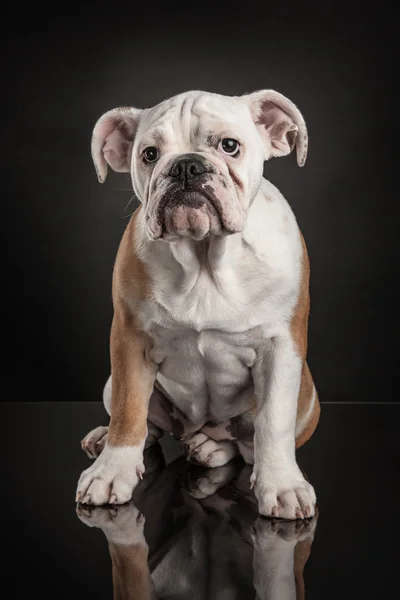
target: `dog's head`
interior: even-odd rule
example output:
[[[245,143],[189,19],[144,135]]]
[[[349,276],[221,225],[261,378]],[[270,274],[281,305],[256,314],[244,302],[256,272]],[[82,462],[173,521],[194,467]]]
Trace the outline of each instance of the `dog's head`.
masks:
[[[147,231],[150,239],[176,240],[181,235],[199,240],[210,234],[227,234],[243,231],[248,209],[257,194],[262,178],[264,161],[272,157],[286,155],[296,146],[298,165],[303,166],[307,152],[307,131],[302,115],[293,103],[275,91],[265,90],[238,97],[230,97],[197,91],[186,92],[165,101],[151,109],[118,108],[105,113],[95,125],[92,141],[92,155],[100,182],[105,182],[108,163],[114,171],[131,173],[134,192],[144,205]]]

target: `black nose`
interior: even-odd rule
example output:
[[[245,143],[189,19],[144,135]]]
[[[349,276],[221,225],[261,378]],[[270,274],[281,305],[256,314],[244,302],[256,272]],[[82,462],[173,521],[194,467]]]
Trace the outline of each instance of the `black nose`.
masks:
[[[184,157],[175,161],[169,173],[170,176],[178,179],[185,182],[193,180],[197,177],[202,174],[207,170],[204,162],[201,157],[198,157],[195,155]]]

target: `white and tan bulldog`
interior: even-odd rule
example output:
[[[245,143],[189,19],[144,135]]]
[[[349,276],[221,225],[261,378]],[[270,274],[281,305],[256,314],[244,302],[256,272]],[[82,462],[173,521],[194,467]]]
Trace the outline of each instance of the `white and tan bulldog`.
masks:
[[[295,147],[299,166],[305,163],[307,151],[307,130],[301,113],[291,101],[275,91],[265,90],[238,97],[230,97],[197,91],[180,94],[150,109],[118,108],[105,113],[95,125],[92,141],[92,155],[100,183],[106,180],[107,164],[117,172],[130,172],[135,193],[141,204],[126,227],[117,256],[113,276],[114,315],[111,332],[111,374],[104,391],[104,404],[111,417],[109,428],[98,428],[88,434],[81,445],[96,461],[82,473],[77,486],[77,501],[86,504],[121,504],[127,502],[144,471],[143,450],[167,431],[179,438],[189,460],[211,467],[222,466],[239,453],[254,468],[251,477],[261,515],[293,519],[314,516],[316,499],[314,489],[304,478],[296,462],[295,450],[309,439],[318,424],[320,406],[306,358],[309,303],[309,263],[305,243],[291,208],[278,190],[263,177],[263,164],[272,157],[286,155]]]

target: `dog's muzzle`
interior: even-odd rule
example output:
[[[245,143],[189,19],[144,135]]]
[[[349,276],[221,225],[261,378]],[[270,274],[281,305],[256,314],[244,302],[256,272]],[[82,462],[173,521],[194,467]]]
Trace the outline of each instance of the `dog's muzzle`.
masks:
[[[173,240],[180,236],[190,237],[200,240],[210,233],[220,233],[222,229],[220,204],[213,191],[212,178],[217,171],[205,158],[193,153],[182,155],[173,162],[166,177],[167,186],[156,210],[157,214],[156,219],[161,238]]]

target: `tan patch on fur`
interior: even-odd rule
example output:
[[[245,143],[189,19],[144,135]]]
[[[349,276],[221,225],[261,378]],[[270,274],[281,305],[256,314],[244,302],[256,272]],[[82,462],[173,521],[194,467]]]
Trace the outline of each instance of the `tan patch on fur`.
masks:
[[[314,388],[314,383],[306,360],[303,365],[299,395],[298,400],[297,421],[300,421],[308,411],[313,398]],[[302,431],[296,439],[296,448],[298,448],[307,442],[316,429],[319,420],[320,412],[320,405],[317,393],[315,390],[315,396],[314,407],[308,419],[308,421],[304,426]]]
[[[112,290],[114,305],[122,298],[128,298],[132,301],[139,303],[140,301],[147,300],[152,298],[152,287],[150,278],[147,271],[146,266],[139,257],[136,244],[138,236],[137,229],[139,225],[139,220],[142,208],[141,204],[132,216],[122,238],[117,255],[114,269]]]
[[[314,387],[312,376],[306,361],[307,347],[308,321],[310,306],[309,284],[310,276],[310,265],[306,246],[303,235],[300,233],[302,246],[302,259],[301,276],[299,292],[297,303],[291,319],[290,329],[297,349],[300,356],[304,360],[302,371],[300,388],[298,400],[297,420],[300,421],[307,412],[310,406],[312,400]],[[320,410],[320,405],[316,391],[314,408],[309,418],[302,431],[296,440],[296,448],[300,447],[309,439],[316,428],[319,420]]]
[[[141,302],[151,297],[151,283],[144,264],[138,256],[135,245],[137,222],[141,208],[140,206],[133,216],[123,236],[116,259],[113,280],[113,292],[114,316],[111,330],[110,349],[111,358],[112,388],[111,415],[108,442],[111,446],[137,445],[144,441],[147,434],[147,417],[149,400],[152,393],[156,374],[156,364],[149,358],[152,342],[148,335],[141,330],[141,325],[136,315]]]
[[[110,543],[109,550],[112,562],[113,594],[114,599],[119,600],[146,600],[152,598],[152,586],[148,563],[148,549],[147,545],[138,544],[131,546],[127,546]]]
[[[304,570],[306,563],[309,558],[313,541],[312,539],[305,539],[297,543],[294,550],[294,569],[296,592],[296,600],[305,600]],[[318,522],[318,509],[316,506],[314,519]]]
[[[307,351],[307,342],[308,320],[310,305],[309,287],[310,271],[310,265],[306,245],[302,234],[300,232],[302,245],[302,257],[301,276],[299,293],[297,303],[292,316],[290,328],[292,335],[300,356],[305,359]]]

